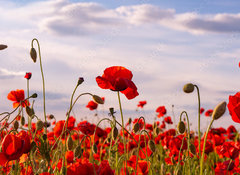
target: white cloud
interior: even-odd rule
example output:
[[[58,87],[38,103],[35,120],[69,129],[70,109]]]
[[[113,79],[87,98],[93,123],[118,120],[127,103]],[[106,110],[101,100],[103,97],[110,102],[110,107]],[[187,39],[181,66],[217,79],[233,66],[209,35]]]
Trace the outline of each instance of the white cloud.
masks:
[[[16,72],[8,70],[4,68],[0,68],[0,79],[15,78],[13,77],[20,76],[24,76],[26,72]]]

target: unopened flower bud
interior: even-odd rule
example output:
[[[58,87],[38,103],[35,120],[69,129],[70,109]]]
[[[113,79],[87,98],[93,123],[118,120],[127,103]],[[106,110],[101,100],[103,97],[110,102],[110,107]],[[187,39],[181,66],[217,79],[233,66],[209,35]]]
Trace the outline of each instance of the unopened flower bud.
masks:
[[[158,127],[156,127],[155,130],[154,130],[156,135],[158,135],[160,132],[160,128]]]
[[[15,121],[13,125],[13,126],[16,131],[19,127],[19,125],[18,121]]]
[[[34,95],[33,93],[31,97],[33,98],[37,98],[38,94],[37,96],[37,93],[34,93]]]
[[[0,44],[0,50],[3,50],[7,48],[9,46],[2,44]]]
[[[129,118],[128,121],[129,126],[132,122],[132,118]]]
[[[75,148],[74,153],[74,157],[76,158],[80,158],[82,154],[82,149],[80,145],[79,145]]]
[[[135,123],[133,127],[133,131],[136,133],[139,131],[140,127],[139,123],[137,123],[139,122]]]
[[[26,106],[26,112],[30,117],[34,116],[35,113],[33,109],[28,106]]]
[[[84,81],[84,78],[83,77],[79,77],[78,81],[77,86],[81,85]]]
[[[50,119],[54,119],[55,118],[53,114],[51,114],[47,117]]]
[[[70,134],[67,140],[67,148],[68,150],[72,150],[73,148],[74,143],[72,138]]]
[[[25,124],[25,119],[22,115],[20,121],[20,122],[23,127]]]
[[[185,132],[186,128],[186,127],[183,121],[180,121],[178,124],[177,128],[179,133],[182,134]]]
[[[100,97],[96,95],[94,95],[92,96],[94,101],[99,104],[104,104],[104,100]]]
[[[39,130],[43,129],[44,125],[42,121],[40,120],[38,120],[36,124],[36,129]]]
[[[226,105],[227,105],[225,101],[220,103],[215,107],[215,108],[212,115],[212,118],[215,120],[219,119],[225,112],[226,110]]]
[[[196,154],[196,150],[195,145],[191,144],[190,144],[189,148],[191,153],[194,155]]]
[[[114,140],[117,138],[118,134],[118,130],[115,126],[112,130],[112,136]]]
[[[43,134],[42,137],[45,142],[47,139],[47,134]]]
[[[153,140],[149,140],[148,145],[151,151],[154,152],[155,152],[156,148],[155,144]]]
[[[187,83],[189,84],[184,85],[183,90],[185,93],[190,93],[194,91],[194,85],[191,83]]]
[[[34,62],[35,64],[37,57],[37,53],[35,49],[33,48],[31,48],[30,53],[30,55],[32,59]]]
[[[93,153],[97,154],[98,150],[97,145],[95,143],[92,148]]]

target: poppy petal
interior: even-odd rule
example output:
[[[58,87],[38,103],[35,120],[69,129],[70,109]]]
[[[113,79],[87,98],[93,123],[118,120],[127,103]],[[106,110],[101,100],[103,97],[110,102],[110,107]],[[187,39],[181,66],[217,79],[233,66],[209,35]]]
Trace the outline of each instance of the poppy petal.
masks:
[[[117,77],[125,78],[129,80],[131,80],[133,76],[131,71],[125,68],[126,67],[118,66],[111,66],[113,67],[106,68],[104,71],[104,75],[108,77],[110,77],[114,79],[119,78]]]
[[[106,79],[100,76],[98,76],[97,78],[96,76],[96,81],[99,87],[103,89],[107,89],[111,88],[111,86],[110,82]]]
[[[128,86],[129,84],[128,88],[120,92],[123,93],[129,100],[134,98],[140,94],[137,92],[137,88],[133,82],[129,80],[128,81]]]
[[[2,166],[6,165],[5,164],[8,160],[4,153],[0,153],[0,165]]]

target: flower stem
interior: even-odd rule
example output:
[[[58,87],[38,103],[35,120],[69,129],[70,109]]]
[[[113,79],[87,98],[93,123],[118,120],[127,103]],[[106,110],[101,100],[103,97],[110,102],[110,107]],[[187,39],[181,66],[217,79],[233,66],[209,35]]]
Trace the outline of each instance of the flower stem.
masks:
[[[201,159],[201,145],[200,147],[201,142],[201,138],[200,125],[200,94],[199,89],[197,85],[193,85],[196,87],[198,96],[198,140],[199,144],[198,142],[199,152],[199,159]]]

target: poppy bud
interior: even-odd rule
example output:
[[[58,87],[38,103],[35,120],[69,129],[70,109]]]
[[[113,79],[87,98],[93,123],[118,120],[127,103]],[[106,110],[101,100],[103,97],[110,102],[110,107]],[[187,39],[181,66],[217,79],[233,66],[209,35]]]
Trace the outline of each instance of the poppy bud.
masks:
[[[77,84],[77,86],[81,85],[84,81],[84,78],[83,77],[79,77]]]
[[[41,120],[38,120],[36,124],[36,129],[39,130],[43,129],[44,124],[43,123]]]
[[[82,150],[80,145],[79,145],[75,148],[74,153],[74,157],[76,158],[80,158],[82,155]]]
[[[53,114],[51,114],[47,117],[50,119],[54,119],[55,118]]]
[[[32,59],[34,62],[35,64],[37,57],[37,53],[35,49],[33,48],[31,48],[30,53],[30,55]]]
[[[31,117],[33,117],[35,113],[33,109],[28,106],[26,106],[26,113]]]
[[[148,145],[151,151],[154,152],[155,152],[156,148],[155,144],[153,140],[149,140]]]
[[[189,148],[191,153],[194,155],[196,154],[196,149],[194,145],[192,144],[190,144]]]
[[[47,139],[47,134],[43,134],[42,137],[45,142]]]
[[[129,126],[132,122],[132,119],[130,117],[128,120],[128,121]]]
[[[92,148],[93,153],[97,154],[98,150],[97,145],[95,143]]]
[[[31,149],[34,153],[36,150],[37,146],[35,141],[34,140],[31,144]]]
[[[112,136],[114,140],[117,138],[118,134],[118,130],[115,126],[112,130]]]
[[[160,133],[160,129],[157,127],[156,126],[155,130],[154,130],[156,135],[158,135]]]
[[[139,123],[138,122],[134,124],[133,129],[136,134],[139,130],[140,128],[140,127]]]
[[[113,114],[117,112],[114,111],[114,108],[109,108],[110,114],[113,115],[115,115]]]
[[[178,131],[181,135],[182,134],[185,132],[186,128],[186,127],[183,121],[180,121],[178,124],[177,129],[178,127]]]
[[[191,83],[187,83],[189,84],[184,85],[183,90],[185,93],[190,93],[194,91],[194,85]]]
[[[0,50],[6,49],[8,46],[6,45],[0,44]]]
[[[18,121],[15,121],[13,125],[15,130],[17,130],[19,128],[19,124]]]
[[[37,96],[37,93],[34,93],[34,95],[33,93],[31,97],[33,98],[37,98],[38,94]]]
[[[217,120],[218,119],[225,113],[226,109],[226,102],[225,101],[220,103],[215,107],[215,108],[212,115],[213,120]]]
[[[96,95],[94,95],[92,96],[94,101],[99,104],[104,104],[104,100],[100,97]]]
[[[20,122],[23,127],[25,124],[25,119],[22,115],[21,118]]]
[[[70,134],[67,141],[67,148],[68,150],[72,150],[73,148],[74,143],[72,138]]]
[[[31,79],[32,73],[30,72],[26,72],[25,76],[23,77],[26,78],[27,80]]]

